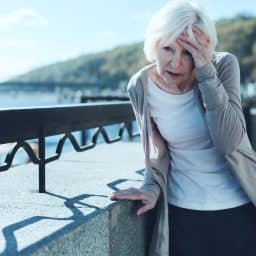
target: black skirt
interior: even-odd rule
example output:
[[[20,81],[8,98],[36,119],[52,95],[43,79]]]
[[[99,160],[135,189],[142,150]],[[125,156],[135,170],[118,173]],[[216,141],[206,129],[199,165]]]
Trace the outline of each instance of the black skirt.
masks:
[[[247,203],[237,207],[222,210],[206,211],[186,209],[169,204],[169,216],[170,238],[170,255],[173,256],[256,256],[256,209],[251,203]]]

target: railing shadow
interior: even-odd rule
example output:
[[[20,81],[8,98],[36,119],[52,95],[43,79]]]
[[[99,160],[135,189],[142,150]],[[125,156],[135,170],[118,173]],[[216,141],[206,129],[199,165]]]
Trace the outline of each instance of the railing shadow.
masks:
[[[3,228],[2,232],[5,239],[5,247],[4,251],[0,253],[0,256],[26,255],[30,255],[44,245],[65,234],[76,228],[80,225],[87,222],[91,218],[95,216],[100,213],[104,209],[95,205],[89,204],[81,201],[91,197],[103,197],[107,198],[107,195],[93,194],[83,194],[70,198],[50,192],[46,192],[47,195],[58,198],[64,200],[64,205],[71,211],[72,215],[68,217],[64,218],[60,218],[47,216],[35,216],[28,218],[7,226]],[[64,227],[38,241],[30,246],[18,251],[18,244],[14,233],[23,228],[36,223],[43,220],[71,221],[73,223],[68,224]],[[114,190],[119,190],[118,185],[124,182],[129,181],[140,181],[142,180],[130,179],[118,179],[106,185]],[[91,208],[96,209],[87,215],[85,215],[79,208],[79,206]],[[142,170],[138,170],[137,173],[142,176]]]
[[[73,229],[86,222],[101,211],[101,208],[93,205],[82,202],[80,201],[94,196],[101,197],[107,197],[106,195],[90,194],[84,194],[74,197],[70,198],[59,195],[53,193],[47,192],[46,194],[50,196],[56,197],[65,200],[64,205],[71,211],[72,215],[68,217],[64,218],[59,218],[43,216],[35,216],[31,217],[10,225],[2,229],[6,244],[5,250],[0,254],[1,256],[6,255],[29,255],[40,247]],[[37,242],[26,248],[18,252],[18,246],[16,238],[14,233],[20,229],[30,225],[38,222],[43,220],[74,221],[69,224]],[[84,214],[75,204],[86,207],[96,209],[91,213],[85,216]]]

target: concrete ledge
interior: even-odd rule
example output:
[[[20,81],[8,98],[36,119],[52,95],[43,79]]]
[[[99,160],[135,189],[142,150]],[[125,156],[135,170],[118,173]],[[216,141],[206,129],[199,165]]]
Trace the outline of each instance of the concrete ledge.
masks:
[[[0,173],[0,225],[1,229],[0,240],[0,255],[83,255],[140,256],[147,255],[146,250],[150,235],[150,222],[152,217],[150,213],[139,217],[135,214],[139,202],[112,202],[107,198],[113,190],[125,188],[132,186],[138,187],[143,178],[144,157],[141,144],[137,142],[118,142],[111,144],[99,144],[94,149],[81,153],[71,153],[63,155],[60,160],[49,164],[46,169],[46,187],[47,193],[41,194],[37,193],[38,175],[37,166],[30,164],[14,168],[6,172]]]
[[[111,226],[110,239],[110,255],[117,256],[121,255],[124,256],[144,256],[148,255],[147,251],[150,237],[150,230],[151,214],[145,214],[142,216],[137,216],[135,213],[139,203],[127,202],[122,203],[118,203],[110,212],[110,222]]]

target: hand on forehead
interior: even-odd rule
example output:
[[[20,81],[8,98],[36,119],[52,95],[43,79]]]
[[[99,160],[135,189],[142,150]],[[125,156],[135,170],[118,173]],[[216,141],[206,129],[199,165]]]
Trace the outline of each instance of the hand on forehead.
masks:
[[[192,29],[192,34],[189,35],[188,31],[186,30],[181,33],[177,38],[176,40],[179,44],[181,39],[183,42],[184,40],[188,42],[193,45],[198,45],[198,44],[202,45],[206,47],[208,47],[210,42],[209,37],[199,28],[195,26],[193,26]]]
[[[194,38],[189,37],[189,35],[187,31],[187,29],[182,32],[178,38],[181,36],[182,37],[186,37],[192,40],[195,38],[195,39],[200,38],[208,42],[209,42],[209,38],[201,29],[196,26],[193,26],[192,29],[193,36]]]

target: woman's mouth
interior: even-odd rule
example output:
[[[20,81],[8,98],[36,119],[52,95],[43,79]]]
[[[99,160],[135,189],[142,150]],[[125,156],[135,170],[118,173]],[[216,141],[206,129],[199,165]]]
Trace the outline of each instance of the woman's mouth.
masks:
[[[177,78],[182,76],[182,74],[173,72],[167,70],[166,72],[172,77],[175,78]]]

